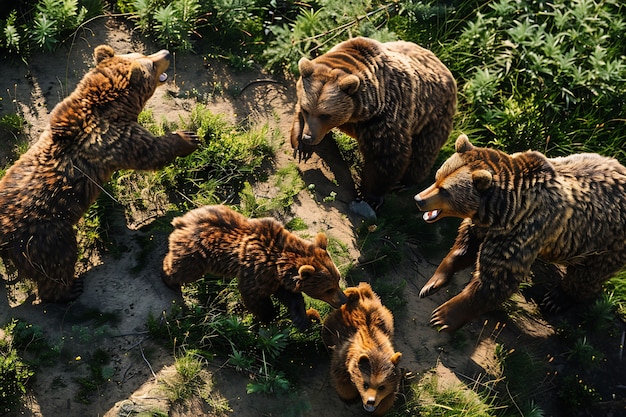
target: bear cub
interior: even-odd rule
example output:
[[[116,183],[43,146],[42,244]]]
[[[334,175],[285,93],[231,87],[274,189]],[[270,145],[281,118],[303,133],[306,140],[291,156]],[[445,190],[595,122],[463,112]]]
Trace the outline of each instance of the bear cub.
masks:
[[[206,274],[238,278],[238,286],[245,307],[263,322],[271,322],[278,313],[271,299],[272,294],[286,306],[295,325],[302,330],[308,327],[312,319],[320,320],[319,313],[313,309],[306,311],[302,292],[312,297],[326,302],[337,309],[347,300],[339,286],[340,274],[327,251],[327,237],[320,232],[314,242],[309,242],[288,231],[274,218],[249,219],[224,205],[198,207],[173,220],[174,229],[169,238],[169,250],[163,261],[163,281],[170,288],[179,289],[181,284],[192,282],[200,279]]]
[[[407,184],[419,183],[429,172],[442,146],[447,140],[451,130],[457,102],[457,87],[451,72],[432,52],[413,43],[402,41],[382,43],[373,39],[357,37],[338,44],[326,53],[312,60],[303,57],[298,64],[300,75],[296,85],[297,101],[290,136],[294,152],[308,157],[313,146],[319,144],[331,129],[336,128],[356,139],[363,161],[359,191],[360,197],[376,209],[382,205],[386,193],[400,182]]]
[[[434,184],[415,196],[418,209],[424,212],[423,219],[430,223],[449,216],[463,219],[454,245],[420,293],[421,298],[432,294],[448,284],[454,273],[470,266],[475,268],[471,280],[462,292],[440,306],[433,312],[431,324],[447,331],[454,331],[480,314],[497,308],[513,294],[528,274],[535,259],[560,266],[564,272],[558,286],[549,291],[542,304],[550,310],[558,309],[565,301],[586,302],[601,293],[603,284],[626,265],[626,168],[615,159],[589,153],[576,154],[565,157],[549,158],[538,152],[528,151],[510,155],[497,150],[472,146],[466,135],[460,135],[455,144],[456,151],[437,171]]]
[[[63,303],[77,298],[83,290],[83,279],[75,279],[75,267],[78,250],[74,227],[100,193],[104,185],[117,169],[157,170],[177,158],[192,153],[198,145],[195,135],[185,132],[173,132],[157,138],[138,124],[137,117],[157,87],[167,80],[166,70],[170,62],[170,53],[165,50],[146,56],[136,53],[118,56],[110,46],[101,45],[94,49],[95,66],[81,80],[74,91],[51,111],[49,123],[37,142],[8,170],[0,182],[0,253],[10,269],[16,268],[19,279],[33,279],[36,283],[39,300]]]
[[[322,338],[325,344],[331,351],[331,381],[340,398],[345,401],[360,400],[364,409],[374,416],[383,416],[393,405],[403,375],[398,365],[402,354],[395,351],[392,342],[394,327],[392,313],[381,302],[368,283],[361,282],[358,287],[346,288],[347,303],[328,315],[324,322],[322,333]]]

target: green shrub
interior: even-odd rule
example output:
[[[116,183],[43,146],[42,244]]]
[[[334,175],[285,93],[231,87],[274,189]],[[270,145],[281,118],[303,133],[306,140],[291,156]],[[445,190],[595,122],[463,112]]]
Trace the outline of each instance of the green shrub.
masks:
[[[17,321],[14,320],[0,331],[0,405],[0,413],[5,413],[10,411],[22,402],[22,398],[26,394],[26,390],[29,379],[35,374],[26,363],[22,360],[14,346],[13,334]]]

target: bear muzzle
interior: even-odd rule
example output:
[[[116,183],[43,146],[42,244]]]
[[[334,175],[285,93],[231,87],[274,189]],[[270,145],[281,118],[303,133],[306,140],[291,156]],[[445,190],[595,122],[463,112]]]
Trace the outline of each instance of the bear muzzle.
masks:
[[[438,189],[434,185],[429,187],[420,193],[414,196],[414,199],[416,203],[418,210],[424,212],[423,217],[424,221],[429,223],[433,222],[437,220],[442,211],[440,207],[436,207],[437,202],[439,199],[438,197],[439,193]]]
[[[376,401],[375,397],[368,397],[366,402],[363,403],[363,407],[365,411],[370,412],[374,412],[376,409]]]
[[[347,302],[347,298],[345,294],[342,290],[338,290],[334,299],[328,302],[333,308],[339,308]]]
[[[153,63],[155,69],[158,76],[159,83],[164,83],[168,78],[166,71],[170,64],[171,58],[171,53],[167,50],[160,50],[160,51],[148,56],[148,57]]]

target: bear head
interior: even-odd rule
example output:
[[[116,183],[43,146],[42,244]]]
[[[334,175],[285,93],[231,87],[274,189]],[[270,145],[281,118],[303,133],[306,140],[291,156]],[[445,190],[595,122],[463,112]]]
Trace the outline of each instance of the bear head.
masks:
[[[306,264],[299,266],[297,275],[293,279],[295,283],[295,290],[298,292],[303,292],[311,297],[325,302],[336,308],[341,307],[346,301],[346,296],[339,286],[340,274],[326,249],[327,245],[327,238],[325,234],[319,232],[314,243],[310,249],[310,254],[306,260]]]
[[[291,132],[291,143],[294,150],[299,147],[301,142],[306,145],[318,145],[330,130],[351,122],[356,108],[354,96],[360,88],[361,80],[356,75],[348,73],[341,69],[333,69],[328,66],[306,58],[301,58],[298,64],[299,70],[301,75],[296,85],[296,90],[298,99],[297,110]]]
[[[75,133],[72,130],[85,128],[85,132],[91,126],[114,117],[117,123],[128,121],[136,121],[139,114],[158,86],[168,80],[165,72],[169,66],[171,57],[167,50],[162,50],[151,55],[144,55],[137,53],[117,55],[111,47],[106,45],[100,45],[95,48],[94,53],[95,67],[82,79],[69,99],[59,104],[53,111],[51,115],[51,124],[53,132],[56,136]]]
[[[402,376],[398,364],[402,354],[399,352],[393,352],[390,356],[388,350],[376,348],[361,352],[357,355],[352,356],[348,364],[348,371],[351,380],[359,393],[362,403],[363,408],[368,412],[374,412],[379,406],[382,400],[396,393]]]
[[[524,189],[544,181],[554,175],[553,167],[544,155],[530,151],[510,155],[494,149],[476,147],[471,144],[467,136],[462,134],[455,141],[455,152],[436,172],[435,183],[416,195],[414,199],[419,210],[424,212],[423,219],[427,222],[431,223],[445,217],[470,218],[482,226],[504,226],[510,222],[518,211],[516,196]]]

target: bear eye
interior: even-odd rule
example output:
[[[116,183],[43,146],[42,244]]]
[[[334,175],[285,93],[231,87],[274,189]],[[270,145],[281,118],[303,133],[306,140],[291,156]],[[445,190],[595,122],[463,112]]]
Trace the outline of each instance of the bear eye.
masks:
[[[382,391],[380,392],[384,391],[385,387],[386,386],[382,385],[378,387],[378,391]]]
[[[364,389],[367,389],[365,390],[369,389],[369,385],[368,383],[364,383],[363,385]]]
[[[321,114],[317,117],[321,120],[324,121],[328,121],[331,117],[331,115],[327,114]]]

